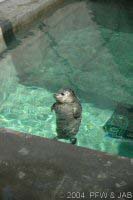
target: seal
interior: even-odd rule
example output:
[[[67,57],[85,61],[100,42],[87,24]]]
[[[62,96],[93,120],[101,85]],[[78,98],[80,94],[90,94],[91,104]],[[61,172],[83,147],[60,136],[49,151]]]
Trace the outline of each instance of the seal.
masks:
[[[57,137],[59,139],[70,139],[70,140],[72,144],[76,144],[77,140],[76,137],[75,137],[78,132],[80,126],[82,115],[82,108],[81,104],[79,100],[72,89],[60,89],[55,95],[54,93],[54,97],[56,101],[57,102],[52,105],[51,110],[52,112],[54,109],[56,116],[56,123],[57,129],[56,127]]]

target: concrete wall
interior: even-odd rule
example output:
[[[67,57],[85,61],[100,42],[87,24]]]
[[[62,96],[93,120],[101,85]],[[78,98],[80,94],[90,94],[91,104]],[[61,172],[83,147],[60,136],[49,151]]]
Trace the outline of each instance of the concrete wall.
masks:
[[[5,49],[6,51],[6,45],[3,37],[3,33],[1,27],[0,28],[0,53],[2,53]]]

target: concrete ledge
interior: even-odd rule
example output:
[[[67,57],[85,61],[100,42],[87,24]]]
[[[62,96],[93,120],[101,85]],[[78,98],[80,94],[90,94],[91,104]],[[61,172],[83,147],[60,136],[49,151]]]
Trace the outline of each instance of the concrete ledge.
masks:
[[[6,46],[3,36],[3,32],[1,26],[0,27],[0,53],[4,51],[5,49],[6,51]]]
[[[132,191],[133,181],[133,160],[128,158],[112,156],[102,153],[54,141],[35,136],[32,136],[4,129],[0,131],[0,142],[1,140],[0,149],[0,189],[1,197],[5,196],[9,199],[34,200],[41,200],[68,199],[66,198],[72,199],[72,192],[79,192],[85,196],[79,199],[103,199],[98,195],[103,192],[107,195],[106,199],[110,199],[111,194],[117,199],[123,199],[118,197],[125,192],[125,194],[133,195]],[[94,195],[98,192],[97,197],[89,195]]]
[[[15,33],[23,29],[28,27],[29,25],[30,24],[40,17],[46,14],[54,9],[56,9],[56,7],[60,5],[65,1],[63,0],[18,0],[7,0],[9,1],[4,1],[0,2],[0,53],[4,51],[6,48],[5,42],[6,43],[4,36],[5,34],[9,35],[8,32],[13,32]],[[7,22],[9,22],[8,25],[7,27]],[[2,32],[1,30],[2,28]]]

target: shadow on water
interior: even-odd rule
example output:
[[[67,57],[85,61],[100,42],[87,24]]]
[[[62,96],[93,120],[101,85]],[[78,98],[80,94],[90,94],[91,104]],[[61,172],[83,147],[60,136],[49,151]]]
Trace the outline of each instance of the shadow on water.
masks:
[[[110,137],[113,138],[117,139],[119,143],[119,145],[118,149],[119,155],[129,157],[133,157],[133,107],[132,107],[128,105],[118,105],[115,109],[115,110],[111,117],[106,123],[103,128]]]
[[[111,1],[107,0],[108,1],[102,0],[99,1],[97,0],[93,1],[92,0],[91,8],[94,14],[94,19],[96,22],[101,28],[100,33],[101,31],[101,34],[104,39],[106,46],[110,51],[116,64],[118,65],[118,69],[120,73],[121,73],[126,77],[130,78],[132,77],[132,73],[131,73],[133,65],[132,66],[133,60],[132,52],[133,40],[133,35],[132,37],[133,29],[133,19],[132,21],[133,15],[132,9],[133,5],[133,1],[129,0],[125,1],[126,0],[114,1],[116,0]]]
[[[132,141],[126,140],[128,141],[124,140],[126,141],[122,141],[119,146],[118,149],[119,155],[122,156],[129,157],[133,158],[133,141],[131,140]]]
[[[133,15],[132,11],[133,5],[133,1],[131,0],[126,0],[128,1],[122,0],[117,1],[113,0],[111,1],[109,0],[91,0],[91,9],[94,14],[94,18],[97,24],[112,31],[116,31],[117,33],[121,32],[128,33],[133,33],[133,21],[132,19]],[[87,1],[88,5],[89,7],[90,5],[90,1]]]
[[[10,21],[11,20],[0,20],[0,25],[3,35],[4,40],[6,44],[9,49],[15,48],[19,43],[19,41],[17,40],[15,35],[13,31],[12,24]]]
[[[27,41],[13,52],[12,57],[17,72],[19,77],[20,83],[29,86],[41,87],[53,92],[57,91],[60,87],[71,87],[78,93],[83,102],[91,102],[95,104],[99,107],[114,107],[117,102],[126,102],[131,103],[131,80],[126,76],[131,74],[131,63],[128,54],[125,55],[126,59],[123,55],[123,50],[119,51],[119,57],[113,44],[121,45],[121,46],[125,45],[124,41],[125,35],[123,37],[123,42],[116,33],[123,32],[132,33],[131,22],[132,24],[131,15],[131,1],[124,1],[122,0],[117,2],[113,1],[96,1],[77,1],[67,5],[49,17],[39,22],[36,26],[40,32],[34,38],[30,37]],[[131,52],[131,43],[128,43],[128,47],[126,51]],[[121,65],[123,58],[127,61],[125,68],[125,63]],[[112,30],[109,33],[107,29]],[[106,28],[103,31],[102,27]],[[112,42],[112,36],[114,40]]]

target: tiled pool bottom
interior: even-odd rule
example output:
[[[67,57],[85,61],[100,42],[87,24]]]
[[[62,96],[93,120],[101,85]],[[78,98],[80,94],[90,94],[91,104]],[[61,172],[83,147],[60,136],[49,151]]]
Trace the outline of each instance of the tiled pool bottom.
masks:
[[[19,131],[52,139],[56,136],[56,128],[55,115],[51,111],[51,106],[54,101],[53,94],[44,89],[35,87],[28,87],[18,84],[16,92],[12,93],[4,103],[1,110],[0,115],[0,126]],[[115,139],[108,137],[104,131],[102,127],[111,116],[114,110],[105,109],[101,109],[96,107],[90,103],[82,103],[83,111],[83,115],[82,122],[78,136],[77,134],[78,141],[77,145],[80,146],[98,150],[107,152],[113,154],[124,155],[129,157],[133,156],[132,150],[133,142],[129,140]],[[60,140],[64,142],[69,142],[64,140]]]

